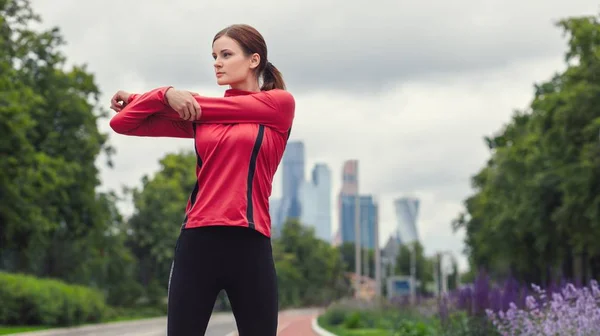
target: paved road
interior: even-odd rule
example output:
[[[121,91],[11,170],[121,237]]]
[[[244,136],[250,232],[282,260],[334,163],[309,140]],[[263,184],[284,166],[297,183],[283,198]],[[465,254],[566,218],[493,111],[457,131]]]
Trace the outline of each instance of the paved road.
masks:
[[[56,329],[38,332],[15,334],[19,336],[165,336],[166,318],[157,318],[125,322],[120,322],[97,325],[92,325],[74,328]],[[278,335],[283,336],[293,336],[297,335],[308,336],[313,336],[312,331],[310,331],[310,319],[318,313],[318,309],[300,309],[298,310],[289,310],[280,312],[279,330]],[[234,318],[231,313],[214,313],[210,320],[207,332],[204,336],[237,336],[237,331]]]
[[[111,323],[72,328],[56,329],[39,332],[25,333],[15,334],[15,336],[162,336],[166,335],[166,318],[163,317],[133,321]],[[234,317],[229,313],[214,313],[210,321],[206,336],[226,336],[236,329]]]
[[[278,336],[317,336],[312,329],[312,319],[320,313],[320,309],[306,309],[304,310],[298,310],[287,312],[280,314],[279,321]]]
[[[312,319],[319,314],[322,310],[317,308],[308,308],[306,309],[298,309],[282,311],[279,315],[278,329],[277,336],[317,336],[312,329]],[[232,332],[229,336],[238,336],[237,332]]]

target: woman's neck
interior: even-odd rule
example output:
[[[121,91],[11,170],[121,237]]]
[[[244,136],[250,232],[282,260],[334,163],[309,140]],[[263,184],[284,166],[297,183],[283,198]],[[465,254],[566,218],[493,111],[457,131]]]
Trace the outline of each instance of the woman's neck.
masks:
[[[248,79],[242,82],[231,84],[230,87],[232,89],[246,91],[255,92],[259,92],[260,88],[259,84],[257,80],[251,77],[248,78]]]

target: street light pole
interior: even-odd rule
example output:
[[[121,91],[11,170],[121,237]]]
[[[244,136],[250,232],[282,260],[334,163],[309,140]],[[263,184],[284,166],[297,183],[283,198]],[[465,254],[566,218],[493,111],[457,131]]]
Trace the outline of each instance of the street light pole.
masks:
[[[375,271],[375,295],[378,300],[381,296],[381,283],[382,279],[381,272],[381,253],[379,239],[379,205],[377,205],[375,213],[374,238],[375,245],[374,247],[375,253],[374,257]]]
[[[417,284],[416,273],[416,243],[409,244],[410,258],[411,263],[410,268],[410,274],[412,283],[411,292],[411,300],[413,304],[416,302],[416,288]]]
[[[356,161],[355,171],[356,183],[355,208],[355,264],[356,268],[355,295],[358,299],[360,287],[361,267],[361,247],[360,212],[360,202],[358,176],[358,161]]]
[[[448,273],[444,266],[444,257],[449,257],[452,261],[452,263],[456,263],[456,259],[451,251],[445,250],[444,251],[440,251],[436,253],[436,262],[437,266],[435,271],[435,275],[437,275],[436,288],[436,292],[437,290],[439,296],[446,294],[448,291]],[[458,273],[457,275],[456,275],[458,280]]]

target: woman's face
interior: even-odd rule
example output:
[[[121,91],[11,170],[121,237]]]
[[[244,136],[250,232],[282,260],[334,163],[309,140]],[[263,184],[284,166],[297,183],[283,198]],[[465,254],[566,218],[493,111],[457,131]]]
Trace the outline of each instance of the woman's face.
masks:
[[[257,54],[246,56],[237,42],[228,36],[222,36],[213,43],[213,57],[215,60],[214,67],[218,85],[226,85],[235,86],[238,84],[246,83],[250,80],[257,80],[254,71],[260,62],[260,56]]]

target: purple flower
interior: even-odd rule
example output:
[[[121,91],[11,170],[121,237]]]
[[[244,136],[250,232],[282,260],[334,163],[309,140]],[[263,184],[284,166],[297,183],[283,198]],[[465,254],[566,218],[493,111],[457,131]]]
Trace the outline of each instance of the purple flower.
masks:
[[[585,336],[597,335],[600,328],[600,290],[596,281],[592,281],[589,288],[585,287],[578,288],[570,283],[551,295],[551,301],[547,300],[546,293],[538,286],[531,286],[538,297],[527,296],[525,300],[525,308],[520,308],[512,302],[507,310],[495,312],[489,308],[486,312],[488,317],[502,335],[580,335]]]

